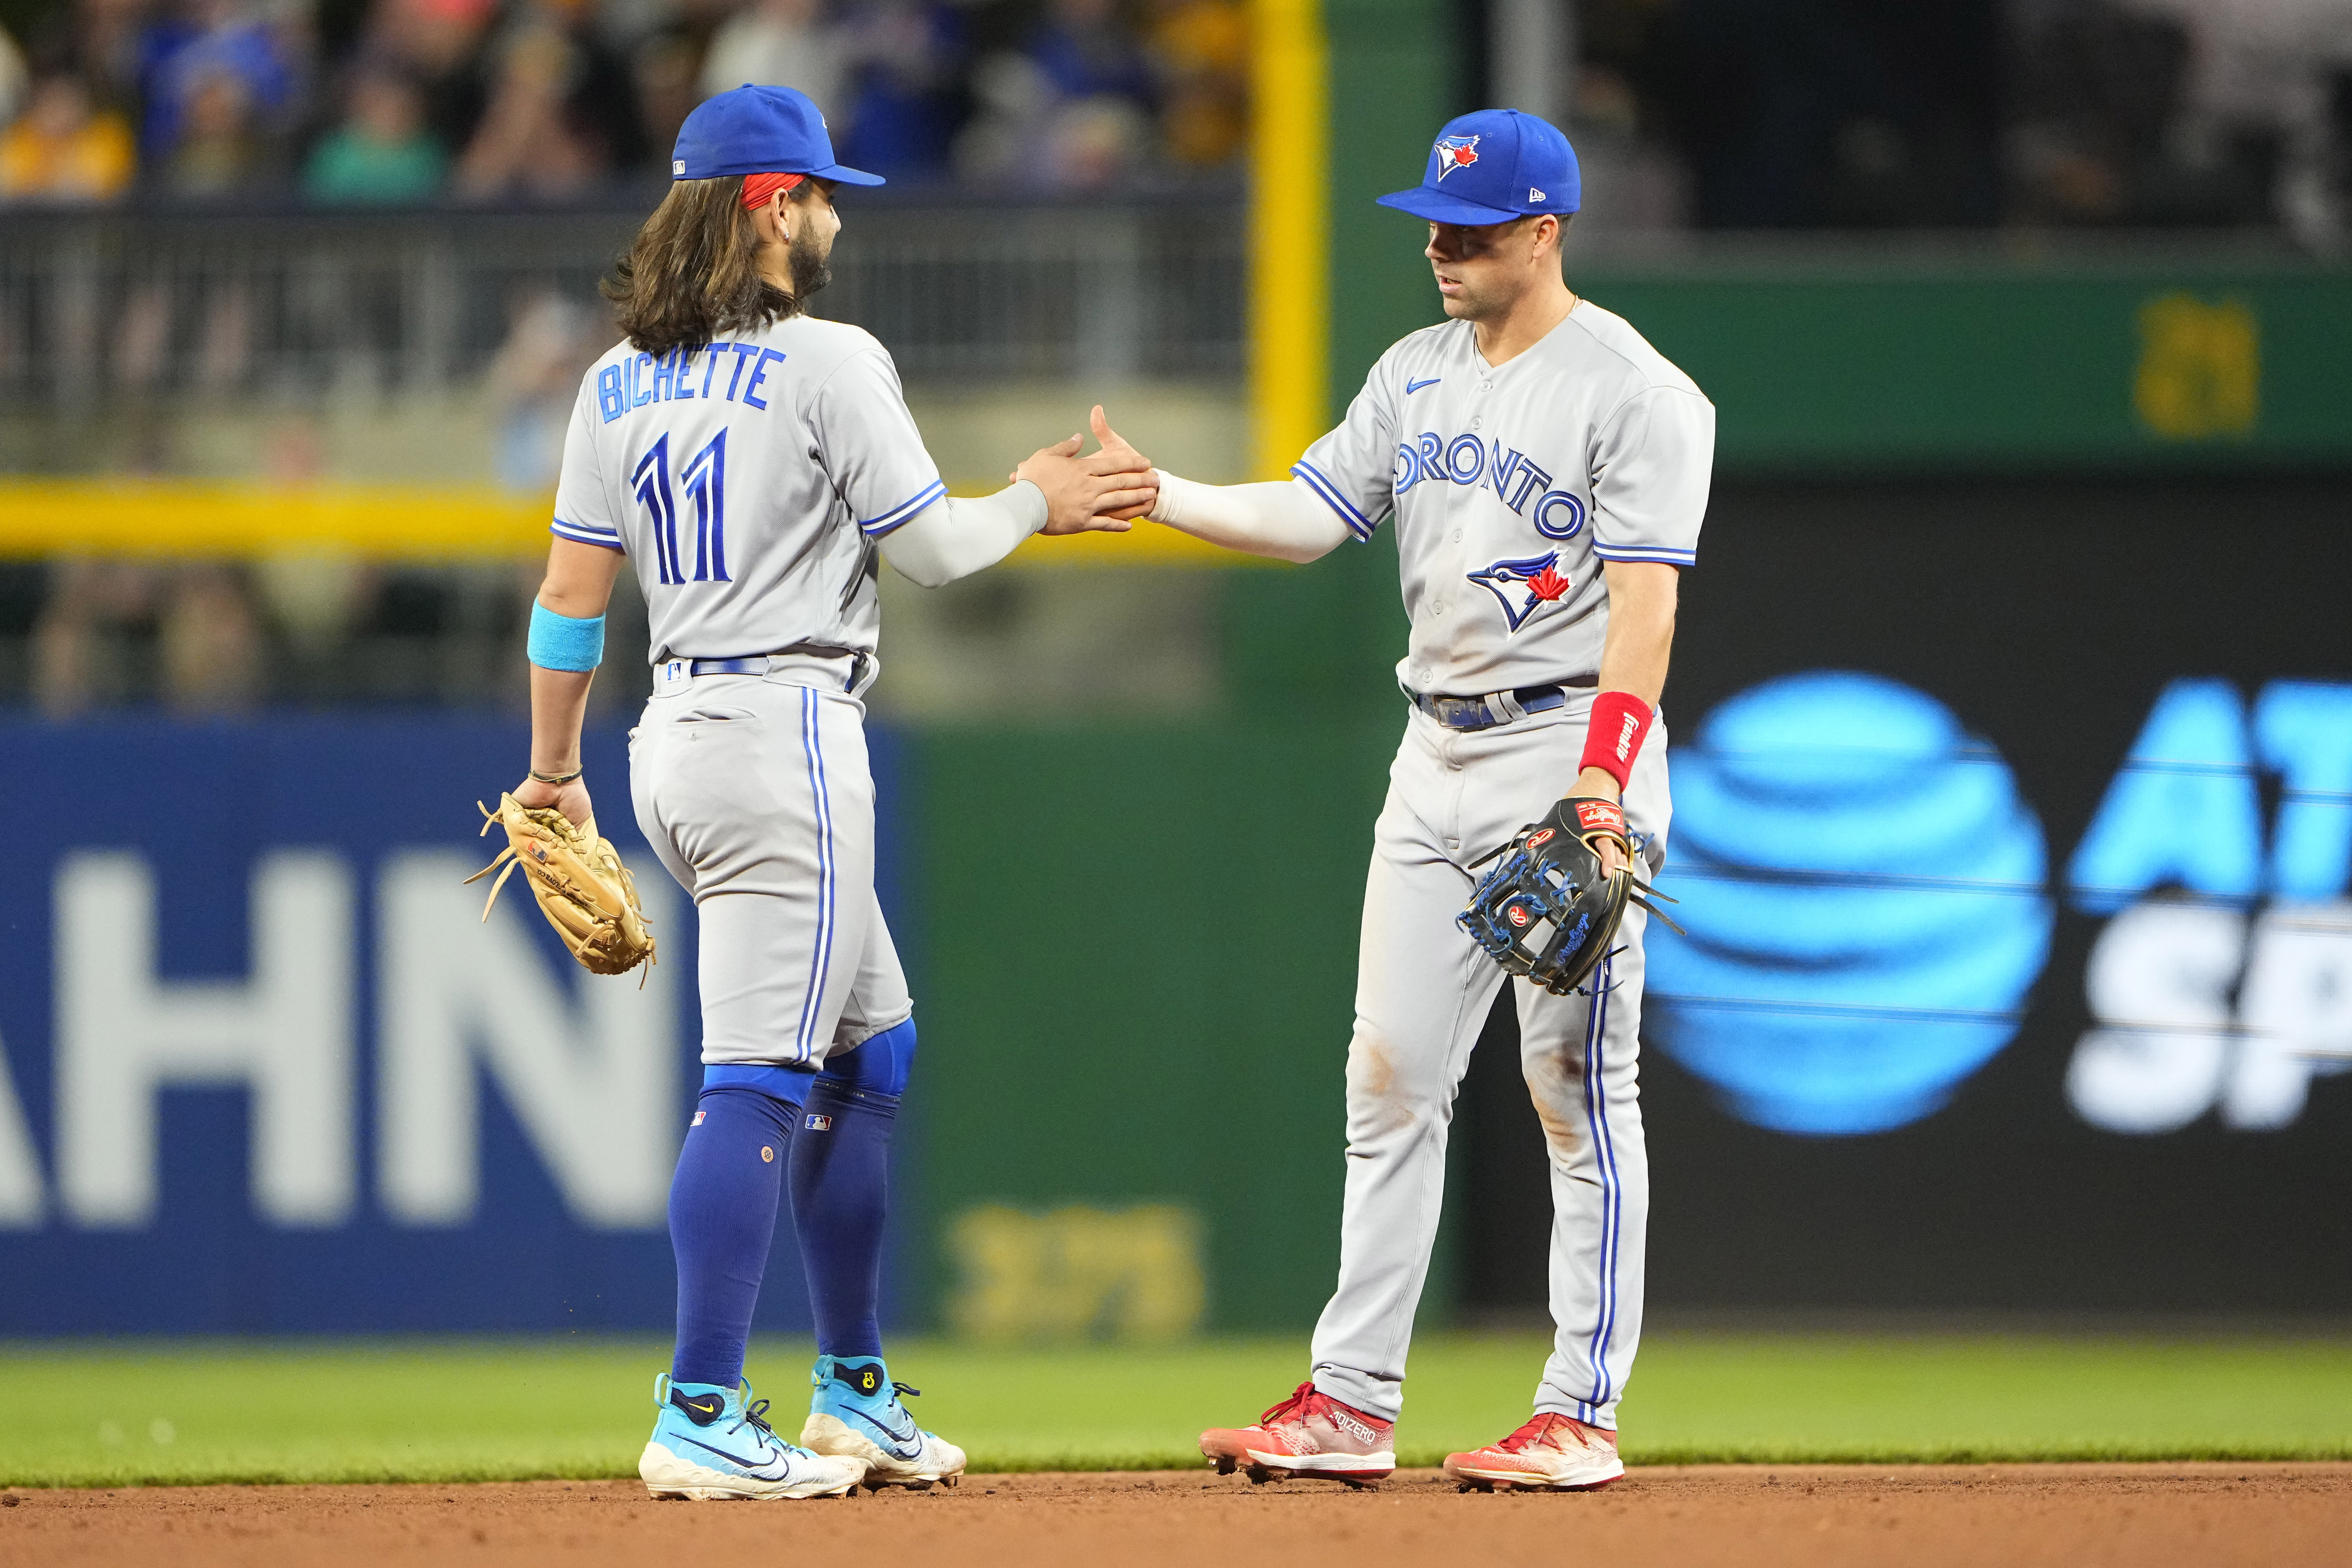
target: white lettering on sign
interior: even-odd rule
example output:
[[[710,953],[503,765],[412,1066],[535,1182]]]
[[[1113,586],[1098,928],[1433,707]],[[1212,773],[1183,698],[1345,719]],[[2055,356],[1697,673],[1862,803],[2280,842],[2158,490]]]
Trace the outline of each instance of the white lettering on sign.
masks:
[[[0,1044],[0,1230],[38,1228],[46,1207],[41,1172],[27,1122],[9,1069],[5,1044]]]
[[[379,1190],[394,1220],[417,1226],[461,1226],[474,1217],[480,1197],[478,1079],[494,1079],[575,1218],[604,1229],[661,1226],[677,1149],[677,1039],[674,966],[656,965],[645,981],[583,977],[576,987],[541,952],[523,922],[540,918],[527,899],[503,899],[482,924],[479,890],[459,885],[475,867],[450,851],[417,850],[387,858],[379,882]],[[667,880],[646,878],[638,889],[656,931],[675,930],[675,901]]]
[[[2094,950],[2087,975],[2090,1007],[2100,1023],[2079,1041],[2066,1080],[2069,1101],[2084,1121],[2107,1131],[2147,1134],[2174,1131],[2213,1110],[2231,1129],[2269,1131],[2294,1124],[2302,1112],[2312,1078],[2352,1068],[2352,902],[2275,904],[2252,921],[2236,910],[2158,897],[2129,908],[2111,921]]]
[[[154,878],[145,858],[130,852],[78,853],[63,862],[54,886],[58,1196],[66,1214],[85,1227],[139,1227],[152,1223],[157,1201],[157,1094],[169,1086],[239,1085],[251,1095],[250,1176],[253,1207],[266,1220],[285,1226],[334,1226],[348,1218],[353,1201],[352,876],[333,854],[284,850],[261,858],[251,876],[252,967],[248,980],[159,981],[155,971]]]

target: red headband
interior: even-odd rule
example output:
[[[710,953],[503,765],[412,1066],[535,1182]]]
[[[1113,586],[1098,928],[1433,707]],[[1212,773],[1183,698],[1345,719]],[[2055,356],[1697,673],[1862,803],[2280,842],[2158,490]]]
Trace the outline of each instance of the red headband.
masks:
[[[741,201],[742,206],[748,210],[762,206],[778,192],[791,192],[808,176],[801,174],[770,173],[757,173],[745,175]]]

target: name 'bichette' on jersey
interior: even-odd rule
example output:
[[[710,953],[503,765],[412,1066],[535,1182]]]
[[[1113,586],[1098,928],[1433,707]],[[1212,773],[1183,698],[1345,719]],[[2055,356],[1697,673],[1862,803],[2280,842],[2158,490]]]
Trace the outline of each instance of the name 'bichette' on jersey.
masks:
[[[1398,679],[1410,689],[1431,694],[1479,695],[1596,674],[1604,643],[1608,599],[1599,563],[1610,561],[1692,565],[1707,499],[1716,413],[1696,384],[1619,316],[1581,300],[1541,342],[1496,367],[1477,353],[1473,323],[1455,320],[1405,336],[1381,357],[1339,426],[1316,443],[1292,469],[1364,540],[1393,511],[1411,639]]]
[[[804,644],[863,653],[871,671],[879,626],[876,542],[943,499],[946,489],[911,418],[891,358],[873,336],[855,326],[795,315],[748,334],[655,356],[620,343],[585,374],[565,448],[552,529],[560,537],[627,552],[635,560],[650,617],[650,659],[742,658]]]

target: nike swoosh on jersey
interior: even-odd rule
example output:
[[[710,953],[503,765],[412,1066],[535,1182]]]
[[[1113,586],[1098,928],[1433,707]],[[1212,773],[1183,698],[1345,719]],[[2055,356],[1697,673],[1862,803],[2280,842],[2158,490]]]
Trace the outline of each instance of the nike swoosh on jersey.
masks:
[[[1424,380],[1415,381],[1409,379],[1405,391],[1408,395],[1423,388],[1439,384],[1442,378],[1429,378]]]

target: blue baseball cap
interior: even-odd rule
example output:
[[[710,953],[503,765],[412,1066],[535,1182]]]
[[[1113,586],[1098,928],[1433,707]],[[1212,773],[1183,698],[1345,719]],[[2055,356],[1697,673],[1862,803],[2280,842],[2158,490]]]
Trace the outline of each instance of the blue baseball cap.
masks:
[[[1536,214],[1570,215],[1580,209],[1580,180],[1576,156],[1563,133],[1542,119],[1513,110],[1488,110],[1456,117],[1445,124],[1433,145],[1424,178],[1418,187],[1377,197],[1378,203],[1438,223],[1486,226]]]
[[[880,176],[837,164],[821,110],[805,94],[785,87],[748,85],[710,97],[692,110],[682,124],[674,149],[671,171],[674,181],[768,173],[803,174],[859,185],[879,186],[887,182]]]

